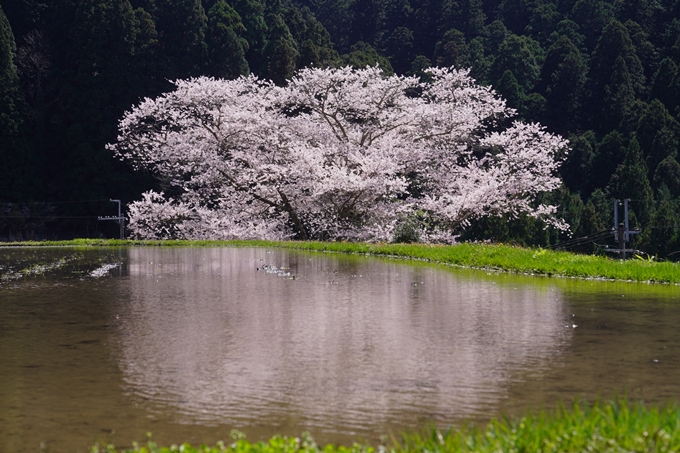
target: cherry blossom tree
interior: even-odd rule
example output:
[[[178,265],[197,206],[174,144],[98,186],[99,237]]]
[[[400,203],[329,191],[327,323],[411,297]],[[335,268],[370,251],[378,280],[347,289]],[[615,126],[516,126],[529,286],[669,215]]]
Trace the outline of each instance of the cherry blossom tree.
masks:
[[[176,90],[153,99],[145,99],[120,120],[118,142],[109,146],[119,157],[158,175],[173,197],[151,191],[129,206],[130,228],[135,236],[145,238],[276,238],[364,240],[383,241],[391,238],[396,226],[408,219],[418,227],[421,238],[427,241],[449,241],[474,220],[483,216],[527,213],[562,229],[568,226],[555,217],[556,207],[536,203],[538,194],[555,189],[560,183],[556,171],[565,153],[566,140],[545,131],[540,125],[512,122],[513,111],[490,88],[476,85],[466,70],[430,68],[430,81],[424,82],[414,77],[384,76],[378,67],[304,70],[299,71],[284,88],[251,75],[234,80],[203,78],[175,81]]]

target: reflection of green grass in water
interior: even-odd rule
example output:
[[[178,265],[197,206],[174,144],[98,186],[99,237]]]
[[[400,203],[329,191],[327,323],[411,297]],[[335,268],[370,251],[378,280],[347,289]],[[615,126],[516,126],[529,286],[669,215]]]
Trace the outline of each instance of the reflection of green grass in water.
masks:
[[[66,258],[61,258],[49,263],[37,263],[16,271],[10,268],[0,273],[0,283],[19,279],[23,277],[34,276],[39,276],[58,269],[67,264],[70,260]],[[1,271],[5,269],[0,269]]]
[[[680,283],[680,265],[668,262],[657,262],[635,259],[624,261],[604,257],[502,245],[464,243],[452,246],[417,244],[378,244],[337,242],[269,241],[185,241],[179,240],[159,241],[109,240],[94,240],[80,239],[71,241],[8,243],[0,244],[4,246],[26,245],[81,246],[218,246],[263,246],[315,251],[366,254],[423,260],[451,265],[525,274],[587,278],[595,278],[645,282]]]
[[[647,409],[641,404],[631,404],[622,399],[614,402],[597,403],[592,406],[574,404],[569,408],[561,408],[554,412],[531,416],[493,419],[486,427],[469,426],[444,432],[431,428],[415,434],[411,433],[377,448],[360,444],[347,447],[328,445],[320,448],[309,436],[294,438],[276,436],[265,442],[251,443],[237,433],[232,434],[233,442],[228,444],[219,443],[215,446],[192,447],[187,444],[182,446],[160,447],[150,440],[144,445],[136,445],[131,449],[118,450],[113,445],[93,447],[92,453],[136,452],[159,453],[182,451],[186,453],[367,453],[379,452],[390,453],[537,452],[677,452],[680,448],[680,410],[675,403],[661,409]]]
[[[112,268],[120,263],[121,257],[115,256],[117,252],[121,252],[120,248],[69,247],[60,249],[55,247],[2,247],[0,251],[0,285],[23,279],[41,277],[57,274],[71,278],[87,276],[97,278],[106,275]],[[87,252],[90,256],[86,257]]]

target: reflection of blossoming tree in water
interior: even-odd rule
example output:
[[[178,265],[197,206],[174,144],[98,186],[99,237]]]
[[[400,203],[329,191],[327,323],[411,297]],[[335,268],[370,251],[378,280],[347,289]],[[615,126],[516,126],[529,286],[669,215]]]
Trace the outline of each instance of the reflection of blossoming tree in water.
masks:
[[[129,392],[149,410],[172,415],[174,421],[192,424],[224,424],[249,430],[269,426],[272,433],[296,434],[309,428],[317,434],[355,431],[359,436],[378,436],[392,427],[398,430],[413,426],[418,417],[448,423],[497,414],[499,405],[508,398],[507,387],[523,382],[528,374],[543,373],[570,343],[574,329],[566,329],[567,309],[561,291],[532,283],[527,286],[513,277],[494,279],[372,259],[300,253],[282,250],[228,248],[188,249],[130,248],[129,290],[121,308],[122,322],[115,350]],[[254,271],[266,263],[301,277],[293,281],[276,274]]]
[[[139,238],[277,238],[281,237],[388,240],[401,220],[414,218],[424,240],[451,240],[451,233],[465,228],[472,219],[490,215],[527,213],[563,228],[567,226],[554,217],[555,207],[536,204],[537,194],[555,189],[560,182],[555,172],[567,142],[534,124],[509,123],[507,118],[514,113],[490,88],[476,85],[466,71],[430,68],[431,83],[400,76],[384,77],[378,68],[304,69],[283,88],[250,76],[229,81],[201,78],[176,82],[177,90],[154,99],[147,99],[122,118],[118,143],[110,148],[139,168],[152,169],[178,196],[168,197],[152,191],[130,206],[130,230]]]

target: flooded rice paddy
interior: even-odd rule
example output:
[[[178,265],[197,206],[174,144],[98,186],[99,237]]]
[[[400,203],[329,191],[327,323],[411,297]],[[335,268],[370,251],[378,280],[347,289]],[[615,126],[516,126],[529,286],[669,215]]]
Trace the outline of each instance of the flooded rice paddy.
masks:
[[[495,416],[554,408],[558,402],[623,394],[660,405],[680,394],[680,290],[674,286],[568,280],[496,274],[376,258],[272,249],[226,248],[0,248],[0,452],[37,452],[41,442],[53,453],[85,451],[97,440],[125,446],[151,432],[159,443],[215,443],[237,428],[256,441],[277,434],[297,435],[307,430],[321,443],[349,443],[360,438],[377,444],[382,435],[435,424],[446,427],[471,420],[481,422]]]

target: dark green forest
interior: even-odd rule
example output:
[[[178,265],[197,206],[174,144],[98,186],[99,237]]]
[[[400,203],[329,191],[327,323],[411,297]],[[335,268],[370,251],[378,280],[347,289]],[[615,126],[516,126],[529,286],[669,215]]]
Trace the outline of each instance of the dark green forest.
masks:
[[[142,191],[160,187],[161,182],[116,160],[104,145],[115,140],[117,122],[124,111],[144,97],[152,97],[172,88],[171,80],[202,75],[229,78],[252,73],[283,85],[296,69],[309,66],[380,65],[386,72],[426,77],[423,70],[430,66],[468,67],[478,83],[493,86],[526,121],[536,121],[571,140],[570,150],[561,171],[564,187],[548,196],[571,226],[574,238],[613,227],[613,199],[631,198],[631,225],[641,229],[632,246],[658,257],[680,257],[680,220],[677,215],[680,204],[680,0],[105,0],[0,0],[0,238],[15,239],[115,236],[118,226],[95,218],[116,213],[108,198],[120,198],[126,203],[139,198]],[[461,238],[546,246],[569,238],[529,218],[493,218],[476,222]],[[592,243],[581,250],[593,251]]]

